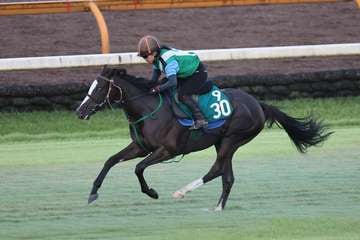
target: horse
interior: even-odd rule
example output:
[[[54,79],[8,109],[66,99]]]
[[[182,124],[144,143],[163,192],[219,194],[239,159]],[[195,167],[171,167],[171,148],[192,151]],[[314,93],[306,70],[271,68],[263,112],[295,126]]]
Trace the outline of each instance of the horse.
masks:
[[[130,135],[132,142],[126,147],[109,158],[104,165],[94,182],[88,200],[89,205],[99,197],[98,191],[110,169],[116,164],[140,157],[145,158],[136,165],[135,170],[142,192],[154,199],[160,197],[154,188],[150,188],[143,175],[145,169],[152,165],[172,159],[177,156],[186,154],[215,146],[216,152],[216,159],[209,171],[202,177],[192,182],[173,193],[173,197],[178,199],[182,198],[189,192],[218,177],[222,176],[222,192],[214,210],[219,211],[224,209],[234,182],[234,177],[232,165],[232,159],[234,154],[239,147],[249,142],[259,134],[266,126],[270,128],[275,124],[284,129],[299,152],[304,154],[309,147],[318,145],[326,140],[332,132],[328,132],[328,128],[322,121],[310,116],[299,118],[291,117],[276,107],[260,102],[250,95],[240,89],[230,88],[222,90],[229,98],[234,110],[222,126],[213,130],[199,129],[201,130],[191,130],[179,124],[172,110],[172,104],[164,100],[164,93],[151,94],[149,90],[155,84],[148,79],[127,74],[125,69],[112,68],[105,66],[90,87],[88,93],[76,110],[76,113],[80,119],[89,119],[91,115],[95,113],[109,103],[117,106],[124,111],[129,123]],[[194,131],[198,133],[194,139]]]

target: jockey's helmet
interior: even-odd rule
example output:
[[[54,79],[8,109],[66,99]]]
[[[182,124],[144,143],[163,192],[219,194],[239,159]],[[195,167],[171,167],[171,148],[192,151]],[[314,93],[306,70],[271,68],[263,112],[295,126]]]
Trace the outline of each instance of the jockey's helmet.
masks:
[[[160,48],[160,43],[158,39],[157,38],[153,36],[148,35],[141,38],[138,44],[138,56],[145,58],[149,55],[155,52],[159,52],[161,47]]]

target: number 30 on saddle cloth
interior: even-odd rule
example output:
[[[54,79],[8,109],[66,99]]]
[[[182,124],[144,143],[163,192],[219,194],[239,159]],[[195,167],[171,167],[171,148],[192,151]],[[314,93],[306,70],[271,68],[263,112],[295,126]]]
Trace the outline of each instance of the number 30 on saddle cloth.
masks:
[[[196,99],[200,108],[208,122],[208,129],[218,128],[223,125],[228,117],[232,115],[233,108],[230,103],[229,99],[217,86],[213,85],[212,89],[207,93],[202,95],[196,96]],[[176,116],[179,123],[184,126],[188,127],[193,125],[193,119],[192,114],[189,108],[178,100],[177,93],[174,91],[172,95],[172,102],[173,110]]]

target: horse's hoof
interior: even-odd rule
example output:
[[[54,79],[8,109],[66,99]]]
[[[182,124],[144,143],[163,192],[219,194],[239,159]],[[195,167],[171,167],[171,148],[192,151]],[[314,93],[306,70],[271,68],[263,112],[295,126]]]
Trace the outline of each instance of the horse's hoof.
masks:
[[[159,197],[157,193],[154,189],[150,188],[152,189],[149,189],[146,193],[148,196],[154,199],[158,199]]]
[[[184,198],[185,194],[179,191],[177,191],[172,194],[173,198],[177,199],[181,199]]]
[[[97,200],[98,196],[97,192],[96,194],[90,194],[89,198],[88,199],[88,204],[90,204],[96,200]]]

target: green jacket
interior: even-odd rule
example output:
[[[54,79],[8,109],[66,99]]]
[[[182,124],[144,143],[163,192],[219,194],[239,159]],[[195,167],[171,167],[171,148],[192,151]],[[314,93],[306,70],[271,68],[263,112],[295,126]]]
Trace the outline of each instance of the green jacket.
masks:
[[[166,74],[165,69],[166,65],[174,60],[176,60],[179,66],[179,69],[177,73],[177,77],[180,78],[185,78],[191,76],[197,69],[200,63],[200,60],[198,56],[194,53],[176,49],[161,49],[160,54],[160,58],[157,59],[154,63],[154,65],[155,69],[159,69],[162,72]],[[163,62],[161,60],[162,58]]]

